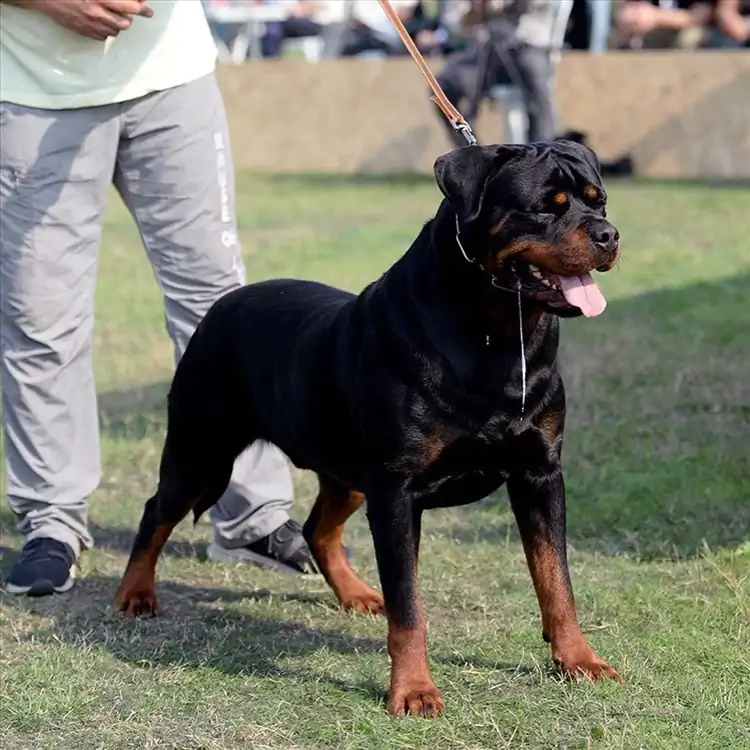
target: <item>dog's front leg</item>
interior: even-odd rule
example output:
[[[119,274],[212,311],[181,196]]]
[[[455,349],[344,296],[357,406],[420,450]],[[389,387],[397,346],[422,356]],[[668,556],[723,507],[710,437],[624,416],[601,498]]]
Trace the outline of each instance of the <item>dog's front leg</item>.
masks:
[[[551,644],[553,660],[566,676],[585,676],[593,680],[608,677],[622,681],[617,672],[595,654],[584,638],[578,621],[566,554],[565,488],[560,464],[555,464],[542,468],[520,471],[509,478],[508,487],[511,503],[519,528],[529,568],[541,610],[544,639]]]
[[[368,520],[373,538],[388,621],[388,650],[391,660],[391,681],[387,707],[390,714],[396,716],[408,714],[433,718],[443,710],[443,700],[431,677],[428,663],[426,625],[418,589],[418,554],[421,511],[415,508],[407,492],[393,482],[386,485],[378,484],[366,490]]]

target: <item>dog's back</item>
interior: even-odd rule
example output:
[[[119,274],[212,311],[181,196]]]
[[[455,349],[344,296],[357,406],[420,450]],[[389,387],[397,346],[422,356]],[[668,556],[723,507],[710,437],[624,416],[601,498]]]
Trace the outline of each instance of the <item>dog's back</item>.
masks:
[[[310,468],[310,460],[323,465],[347,463],[346,454],[353,456],[351,441],[347,447],[341,428],[346,419],[344,391],[351,387],[351,357],[350,312],[356,295],[317,282],[282,279],[250,284],[226,295],[211,308],[195,332],[177,369],[170,394],[170,414],[180,408],[206,409],[206,422],[215,423],[218,412],[226,430],[232,424],[239,430],[238,440],[263,439],[278,445],[299,468]],[[311,456],[310,446],[318,446],[321,455]],[[253,433],[242,431],[251,424]]]

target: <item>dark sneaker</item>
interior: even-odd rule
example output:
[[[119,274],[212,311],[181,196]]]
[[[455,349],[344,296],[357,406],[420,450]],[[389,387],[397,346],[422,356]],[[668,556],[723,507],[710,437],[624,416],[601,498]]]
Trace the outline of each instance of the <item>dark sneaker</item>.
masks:
[[[250,563],[269,570],[305,575],[316,574],[317,570],[309,549],[303,537],[301,525],[290,519],[269,535],[252,543],[234,547],[215,535],[214,540],[207,549],[207,558],[213,562]]]
[[[31,596],[42,596],[65,592],[71,589],[75,582],[76,560],[73,550],[66,544],[54,539],[41,537],[34,539],[24,544],[20,555],[11,568],[6,580],[5,590],[11,594],[25,594]]]

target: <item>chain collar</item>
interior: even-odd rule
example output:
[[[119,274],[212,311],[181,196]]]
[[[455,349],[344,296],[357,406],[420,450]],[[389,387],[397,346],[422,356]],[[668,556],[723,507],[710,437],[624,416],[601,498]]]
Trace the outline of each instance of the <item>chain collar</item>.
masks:
[[[521,296],[521,282],[519,280],[515,289],[508,288],[500,284],[497,279],[493,274],[489,274],[491,285],[500,290],[516,294],[519,325],[519,333],[522,389],[521,406],[521,415],[525,413],[526,391],[527,393],[526,382],[527,370],[525,352],[525,345],[523,333],[522,301]],[[460,223],[457,213],[455,217],[456,229],[456,241],[463,257],[468,263],[478,266],[483,272],[487,273],[480,263],[469,256],[465,249],[461,240]],[[490,337],[487,333],[486,340],[486,346],[490,347]]]

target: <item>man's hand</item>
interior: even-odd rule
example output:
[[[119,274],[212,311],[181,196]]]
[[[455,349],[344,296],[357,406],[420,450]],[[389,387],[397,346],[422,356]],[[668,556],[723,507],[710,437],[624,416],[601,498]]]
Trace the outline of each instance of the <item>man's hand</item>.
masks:
[[[717,26],[726,36],[735,41],[746,44],[750,41],[750,27],[741,13],[740,0],[718,0],[716,11],[716,22]]]
[[[298,2],[290,9],[290,16],[297,18],[311,18],[315,13],[317,9],[317,2]]]
[[[678,31],[705,26],[710,22],[713,12],[712,6],[707,2],[694,3],[689,10],[677,8],[666,9],[641,1],[633,1],[622,4],[617,20],[618,26],[631,37],[643,36],[657,28],[662,28],[674,31]]]
[[[36,0],[33,4],[29,2],[25,4],[43,13],[63,27],[80,35],[99,41],[105,41],[109,36],[114,37],[131,26],[133,16],[153,17],[153,10],[145,5],[141,0]]]
[[[650,32],[657,27],[660,18],[659,14],[660,8],[652,5],[648,2],[628,2],[621,6],[620,12],[618,16],[618,23],[623,30],[630,36],[637,37],[643,36]]]

